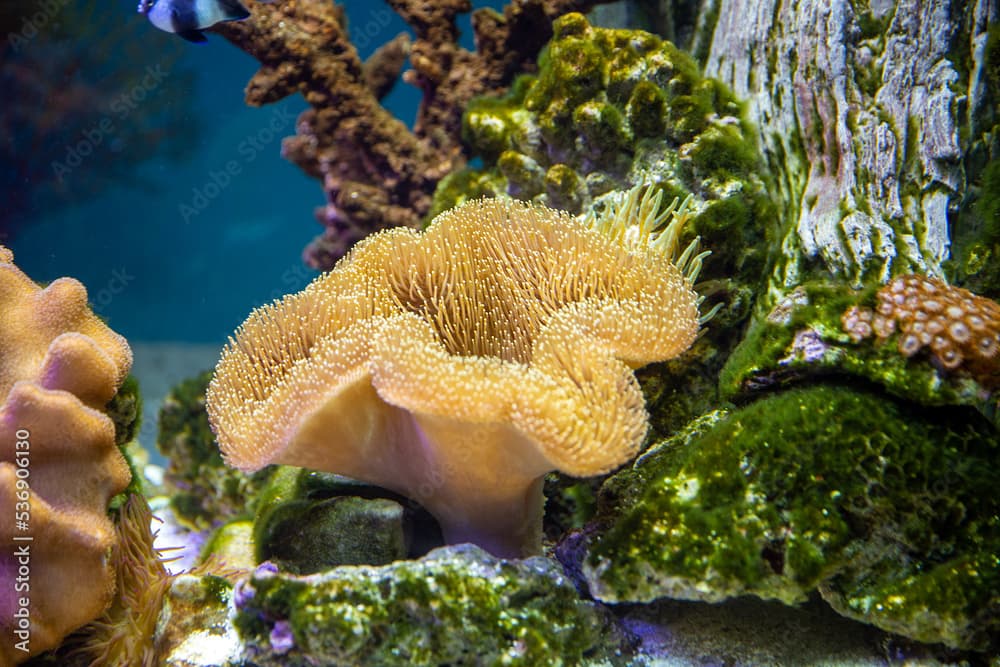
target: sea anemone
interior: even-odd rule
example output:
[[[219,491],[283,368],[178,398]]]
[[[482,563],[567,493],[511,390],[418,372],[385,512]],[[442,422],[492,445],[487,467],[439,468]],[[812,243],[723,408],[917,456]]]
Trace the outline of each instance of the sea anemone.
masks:
[[[339,473],[393,490],[421,503],[438,519],[449,543],[472,541],[500,556],[520,556],[540,551],[543,475],[555,469],[577,477],[606,473],[635,456],[645,437],[649,421],[633,368],[680,355],[694,342],[701,323],[693,283],[704,256],[693,243],[677,258],[677,238],[685,217],[672,207],[660,213],[660,195],[635,189],[607,214],[587,225],[558,210],[504,199],[475,199],[438,216],[423,233],[398,228],[371,236],[303,291],[254,311],[225,348],[206,396],[210,422],[228,464],[250,471],[276,462]]]
[[[117,539],[110,559],[116,574],[116,594],[113,602],[98,619],[88,625],[69,641],[70,654],[84,657],[92,667],[107,665],[129,665],[135,667],[153,667],[159,663],[155,642],[155,632],[164,597],[172,582],[161,554],[154,546],[155,535],[151,529],[152,513],[145,499],[141,495],[131,494],[118,512],[116,528]]]

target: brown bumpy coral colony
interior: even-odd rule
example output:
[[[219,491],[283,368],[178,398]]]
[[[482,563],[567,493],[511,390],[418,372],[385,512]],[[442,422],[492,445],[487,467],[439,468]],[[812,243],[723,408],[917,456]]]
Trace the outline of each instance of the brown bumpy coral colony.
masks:
[[[915,275],[897,277],[877,293],[877,304],[874,310],[854,306],[841,317],[844,329],[856,343],[874,334],[881,341],[898,332],[898,349],[903,356],[911,357],[927,347],[933,360],[942,368],[951,371],[961,369],[966,371],[984,387],[992,389],[1000,385],[1000,305],[961,288],[949,285],[938,279]]]

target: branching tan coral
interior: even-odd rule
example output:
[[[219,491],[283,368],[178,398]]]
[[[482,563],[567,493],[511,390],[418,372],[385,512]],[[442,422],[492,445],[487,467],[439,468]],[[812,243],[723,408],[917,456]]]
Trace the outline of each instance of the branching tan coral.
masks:
[[[691,345],[699,329],[698,298],[690,286],[702,258],[686,251],[681,267],[673,264],[678,226],[656,217],[659,199],[634,195],[619,208],[617,217],[595,229],[553,209],[505,200],[474,200],[439,216],[423,234],[407,229],[388,230],[365,240],[332,270],[299,293],[253,312],[224,351],[207,394],[209,418],[228,463],[249,471],[277,462],[336,472],[386,487],[419,501],[439,519],[449,542],[473,541],[501,555],[519,555],[539,549],[543,474],[554,469],[582,477],[607,472],[635,456],[647,430],[647,414],[632,368],[679,355]]]
[[[910,358],[925,348],[940,367],[949,371],[964,370],[986,388],[993,389],[1000,385],[1000,304],[934,278],[917,275],[907,275],[896,278],[878,292],[876,310],[857,307],[849,308],[842,317],[842,324],[846,332],[857,342],[874,334],[880,340],[886,340],[898,332],[898,349],[902,355]]]
[[[492,9],[480,9],[471,14],[476,51],[460,48],[457,18],[471,9],[470,0],[390,0],[389,4],[415,32],[413,42],[398,36],[364,65],[349,37],[343,9],[328,0],[297,0],[293,2],[244,1],[252,15],[246,21],[222,22],[211,29],[260,61],[262,67],[247,85],[246,103],[257,106],[275,102],[299,91],[310,106],[296,122],[296,135],[283,141],[282,155],[322,182],[327,202],[316,214],[327,230],[306,249],[305,260],[314,268],[329,269],[356,241],[377,230],[394,226],[418,227],[429,210],[435,186],[443,177],[465,165],[461,142],[461,116],[470,100],[479,95],[502,93],[517,74],[534,68],[539,51],[552,36],[552,21],[568,12],[583,11],[608,0],[510,0],[501,14]],[[378,102],[395,79],[406,55],[412,67],[403,78],[421,90],[422,99],[412,131]]]
[[[114,573],[107,558],[116,538],[105,510],[111,497],[124,489],[130,480],[129,468],[115,445],[114,424],[100,409],[112,397],[131,366],[131,353],[124,339],[110,330],[88,309],[85,288],[75,280],[62,278],[42,289],[16,268],[10,251],[0,246],[0,419],[0,515],[0,535],[5,536],[0,552],[0,630],[6,640],[0,644],[0,665],[15,664],[58,644],[66,634],[99,615],[110,601],[114,588]],[[25,653],[11,640],[23,622],[14,615],[24,606],[21,599],[29,601],[30,637]],[[14,590],[25,573],[21,566],[27,567],[29,589]],[[32,538],[13,543],[11,536]]]

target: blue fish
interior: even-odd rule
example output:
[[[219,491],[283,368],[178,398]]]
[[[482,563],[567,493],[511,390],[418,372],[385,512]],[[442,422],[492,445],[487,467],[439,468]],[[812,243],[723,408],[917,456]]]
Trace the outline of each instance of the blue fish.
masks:
[[[174,33],[189,41],[196,42],[206,42],[206,37],[202,31],[222,22],[245,19],[251,14],[239,0],[140,0],[138,12],[146,14],[152,25],[164,31]]]

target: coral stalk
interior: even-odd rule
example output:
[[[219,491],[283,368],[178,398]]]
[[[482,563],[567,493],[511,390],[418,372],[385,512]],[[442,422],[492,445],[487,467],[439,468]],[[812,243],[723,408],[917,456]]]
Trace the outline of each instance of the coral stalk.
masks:
[[[536,554],[540,548],[543,476],[553,469],[581,477],[606,473],[637,454],[648,427],[643,398],[632,368],[679,355],[693,343],[700,325],[697,296],[691,288],[702,259],[693,244],[676,258],[682,219],[673,208],[658,216],[660,194],[625,197],[611,216],[590,226],[554,209],[501,199],[471,201],[437,217],[423,234],[406,229],[387,230],[368,239],[305,290],[252,313],[225,350],[206,396],[209,419],[228,464],[251,471],[276,462],[334,472],[391,489],[421,503],[440,521],[447,541],[473,541],[500,556]]]

